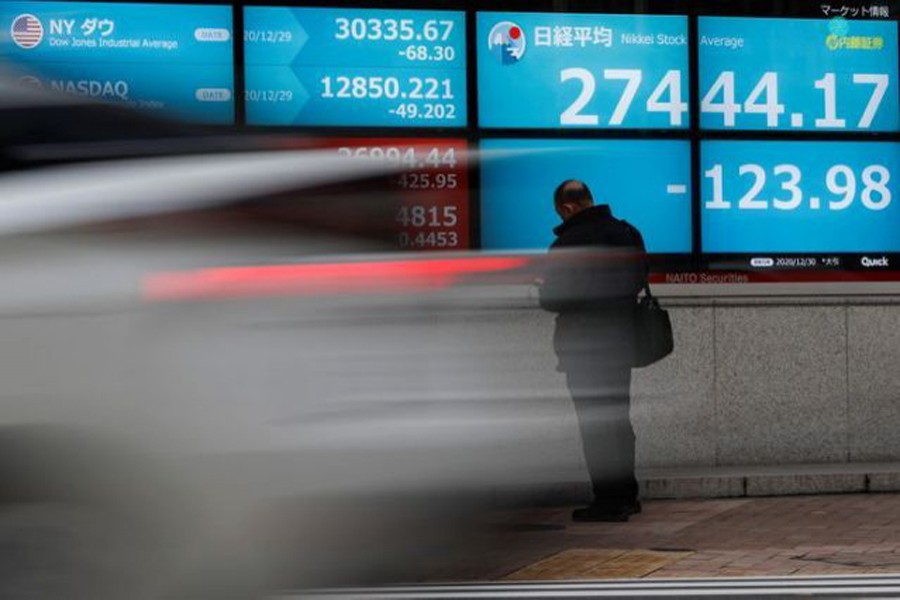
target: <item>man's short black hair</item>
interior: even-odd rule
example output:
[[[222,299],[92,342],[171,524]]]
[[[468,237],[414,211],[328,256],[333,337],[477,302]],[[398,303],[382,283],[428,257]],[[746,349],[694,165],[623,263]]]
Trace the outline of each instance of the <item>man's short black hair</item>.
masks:
[[[556,188],[554,195],[554,203],[557,209],[563,205],[573,203],[582,206],[588,206],[592,205],[594,200],[589,188],[583,181],[571,179],[563,182]]]

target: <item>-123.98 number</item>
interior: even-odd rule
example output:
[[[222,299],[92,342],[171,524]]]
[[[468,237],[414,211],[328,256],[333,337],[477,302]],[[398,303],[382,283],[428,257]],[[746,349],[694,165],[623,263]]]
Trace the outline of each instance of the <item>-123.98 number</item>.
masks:
[[[833,211],[840,211],[850,208],[858,198],[864,208],[873,211],[882,211],[892,203],[892,193],[888,186],[891,179],[890,169],[882,165],[868,165],[859,172],[849,166],[840,164],[829,167],[825,175],[825,189],[836,197],[827,199],[827,204],[818,196],[806,196],[801,186],[803,174],[800,168],[792,164],[780,164],[771,169],[771,176],[778,178],[783,196],[766,199],[760,197],[770,175],[766,168],[758,164],[747,163],[737,166],[737,175],[751,180],[750,187],[737,201],[736,207],[740,210],[767,210],[771,208],[784,211],[797,210],[806,203],[811,210],[827,209]],[[704,177],[710,180],[712,189],[712,199],[705,203],[705,208],[711,210],[729,210],[735,205],[726,196],[725,165],[715,164],[704,172]]]

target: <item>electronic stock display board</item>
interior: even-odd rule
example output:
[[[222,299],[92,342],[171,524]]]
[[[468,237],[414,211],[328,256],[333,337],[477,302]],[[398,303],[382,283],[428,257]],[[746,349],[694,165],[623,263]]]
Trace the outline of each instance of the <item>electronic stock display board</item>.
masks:
[[[896,16],[891,6],[820,6],[816,17],[698,16],[700,111],[700,249],[708,264],[727,268],[758,269],[819,269],[888,270],[900,267],[900,207],[896,202],[900,169],[900,101],[898,97],[898,44]]]
[[[245,95],[247,124],[273,126],[401,128],[464,129],[468,124],[467,57],[466,19],[464,11],[393,9],[357,7],[293,7],[247,6],[244,11]],[[471,248],[469,209],[469,174],[464,155],[468,145],[464,138],[337,138],[328,141],[341,155],[373,157],[404,168],[395,185],[403,200],[396,216],[398,247],[419,250],[455,250]]]
[[[769,253],[820,254],[825,266],[840,266],[841,254],[900,253],[900,211],[895,203],[897,190],[895,182],[900,166],[900,142],[821,141],[703,141],[702,150],[704,171],[703,192],[703,244],[706,252],[749,254]],[[816,266],[815,256],[798,258],[778,258],[782,266]],[[775,257],[755,256],[757,264],[762,267]],[[890,260],[878,254],[879,264]]]
[[[900,127],[897,80],[898,64],[897,26],[895,22],[816,19],[715,17],[699,17],[699,33],[701,108],[701,126],[705,129],[728,130],[859,131],[896,132]]]
[[[680,15],[586,14],[538,12],[481,12],[477,13],[478,124],[482,132],[480,146],[486,153],[481,165],[480,218],[482,248],[490,250],[544,250],[554,240],[553,228],[561,222],[553,207],[554,188],[570,178],[586,181],[598,203],[610,204],[614,215],[634,223],[642,232],[650,252],[660,255],[692,255],[691,146],[688,140],[654,139],[638,134],[632,139],[546,139],[525,133],[510,135],[509,130],[553,131],[565,137],[567,131],[654,130],[685,131],[690,127],[688,16]]]
[[[399,187],[420,193],[398,215],[399,241],[409,248],[543,250],[553,239],[552,190],[565,179],[584,179],[597,199],[640,228],[659,268],[896,270],[900,260],[900,103],[898,41],[899,2],[733,2],[714,0],[696,3],[467,0],[365,2],[256,0],[204,4],[16,1],[0,3],[0,52],[24,69],[23,78],[33,84],[149,108],[167,108],[196,121],[227,123],[236,112],[242,125],[309,131],[328,140],[337,152],[378,155],[409,167]],[[455,160],[469,149],[485,153],[477,166]],[[245,31],[235,39],[231,19],[238,15]]]
[[[11,1],[0,3],[0,58],[12,64],[23,83],[104,101],[117,102],[143,110],[203,123],[230,124],[234,122],[234,74],[232,10],[229,6],[182,4],[140,4],[136,3]]]
[[[384,161],[388,164],[401,167],[401,172],[396,179],[396,191],[400,196],[400,206],[396,215],[396,241],[400,248],[414,250],[462,250],[470,247],[469,174],[464,155],[467,148],[466,140],[439,138],[434,139],[376,138],[330,138],[329,143],[340,156],[355,156]]]
[[[684,128],[688,126],[688,19],[682,16],[480,12],[477,19],[479,126],[485,128]]]
[[[550,202],[555,185],[569,178],[584,179],[598,200],[640,228],[651,252],[658,255],[692,255],[692,269],[720,268],[744,270],[800,269],[889,270],[900,264],[900,207],[896,202],[900,164],[900,97],[898,93],[898,38],[895,6],[776,5],[748,10],[743,3],[692,3],[684,15],[509,12],[477,13],[479,135],[482,148],[507,151],[509,159],[484,164],[480,191],[482,244],[486,249],[539,248],[552,241],[551,227],[558,223]],[[507,89],[514,98],[535,98],[534,102],[502,102]]]
[[[466,39],[465,14],[460,11],[403,10],[352,8],[299,8],[254,6],[245,8],[245,45],[247,120],[249,124],[266,125],[432,127],[465,127],[467,122]]]

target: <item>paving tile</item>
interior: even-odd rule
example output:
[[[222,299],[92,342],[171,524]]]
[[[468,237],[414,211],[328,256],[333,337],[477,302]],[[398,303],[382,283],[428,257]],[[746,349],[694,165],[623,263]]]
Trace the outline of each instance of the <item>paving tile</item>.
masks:
[[[572,549],[561,552],[525,567],[505,577],[504,579],[521,581],[626,578],[644,577],[689,555],[689,552],[665,552],[642,550],[599,549]]]
[[[487,578],[505,576],[515,579],[539,579],[633,577],[696,577],[892,573],[900,572],[900,494],[863,494],[743,498],[739,500],[661,500],[645,502],[644,512],[627,523],[605,524],[571,523],[568,509],[546,509],[511,512],[497,519],[505,524],[554,523],[557,529],[510,534],[491,546],[493,553],[477,560],[467,559],[472,568],[458,570],[459,576]],[[452,564],[439,579],[453,580]]]

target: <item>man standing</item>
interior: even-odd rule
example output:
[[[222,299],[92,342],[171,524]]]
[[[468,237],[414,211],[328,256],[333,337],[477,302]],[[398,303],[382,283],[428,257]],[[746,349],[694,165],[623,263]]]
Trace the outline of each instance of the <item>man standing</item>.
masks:
[[[637,296],[646,282],[647,266],[644,244],[639,231],[627,222],[614,218],[608,205],[595,205],[590,190],[581,180],[564,181],[556,190],[554,197],[555,209],[564,222],[553,230],[557,238],[550,248],[549,263],[539,292],[542,308],[557,314],[554,341],[559,371],[565,373],[578,418],[585,458],[593,486],[594,500],[590,506],[573,511],[573,521],[627,521],[630,515],[640,512],[637,482],[634,475],[635,439],[630,419],[630,389],[634,352],[634,314]]]

